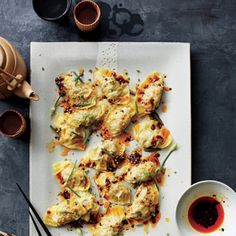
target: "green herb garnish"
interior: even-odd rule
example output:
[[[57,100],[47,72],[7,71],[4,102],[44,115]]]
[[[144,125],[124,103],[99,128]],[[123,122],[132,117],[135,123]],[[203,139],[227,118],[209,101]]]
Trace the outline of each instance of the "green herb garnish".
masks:
[[[144,148],[144,151],[147,152],[153,152],[160,151],[162,149],[156,148]]]
[[[135,102],[135,106],[137,115],[139,113],[138,109],[138,105],[136,100]]]
[[[109,156],[114,158],[115,157],[114,153],[112,153],[103,148],[102,147],[102,151],[103,151]]]
[[[136,69],[137,73],[140,73],[141,71],[137,69],[137,71]]]
[[[52,117],[55,113],[58,106],[59,101],[61,97],[62,96],[59,96],[56,101],[53,107],[52,106],[50,110],[50,114]]]
[[[66,187],[78,197],[81,198],[81,196],[69,186]]]
[[[77,133],[74,131],[70,132],[78,137],[84,137],[82,135]]]
[[[60,211],[60,213],[64,213],[74,215],[79,218],[80,218],[80,215],[73,212],[67,211]]]
[[[55,133],[57,130],[57,129],[51,125],[49,126]]]
[[[89,138],[91,134],[91,132],[90,132],[85,129],[84,132],[85,130],[85,136],[83,142],[83,144],[86,144],[89,140]]]
[[[91,69],[88,70],[90,71],[88,72],[93,73],[93,70]]]
[[[71,172],[66,182],[66,185],[64,186],[67,186],[68,182],[70,179],[73,173],[77,163],[77,159],[74,164]]]
[[[156,111],[155,110],[152,114],[151,113],[152,117],[158,121],[161,125],[164,125],[163,122]]]
[[[90,106],[92,104],[90,103],[80,103],[72,105],[78,107],[83,107]]]
[[[176,143],[174,143],[174,144],[171,148],[169,152],[161,165],[160,170],[161,172],[163,170],[166,162],[172,153],[178,149],[178,147]]]
[[[81,81],[79,82],[84,83],[82,79],[82,76],[77,74],[74,70],[72,73],[77,77],[74,78],[75,84],[76,86],[79,81]]]

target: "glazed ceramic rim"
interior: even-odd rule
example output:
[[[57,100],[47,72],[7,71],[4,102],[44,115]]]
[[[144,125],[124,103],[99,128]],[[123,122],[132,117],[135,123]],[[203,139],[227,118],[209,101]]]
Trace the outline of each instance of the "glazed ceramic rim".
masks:
[[[73,12],[74,19],[76,22],[77,23],[83,27],[90,27],[96,24],[97,24],[100,19],[101,15],[101,11],[99,5],[95,2],[91,0],[83,0],[80,2],[74,7]],[[81,5],[85,3],[87,3],[91,4],[96,11],[97,15],[96,20],[90,24],[85,24],[79,21],[77,17],[76,16],[76,12],[77,8],[81,6]]]
[[[56,17],[44,17],[38,13],[38,11],[34,4],[35,0],[33,0],[33,8],[35,12],[41,19],[49,21],[55,21],[60,19],[65,16],[68,12],[71,6],[72,2],[72,0],[67,0],[67,5],[63,13],[60,15]]]
[[[9,112],[13,112],[13,113],[17,114],[17,115],[21,120],[21,125],[19,129],[13,134],[8,134],[4,132],[0,129],[0,133],[5,136],[8,137],[12,138],[16,138],[20,136],[25,132],[26,128],[26,121],[22,114],[19,112],[13,109],[8,109],[10,110],[7,110],[1,113],[0,118],[1,119],[3,115],[4,115]]]
[[[236,192],[229,186],[222,182],[215,180],[204,180],[193,184],[186,190],[184,192],[179,199],[175,210],[175,218],[177,226],[180,232],[182,233],[182,228],[179,226],[178,221],[179,223],[179,218],[177,214],[178,210],[180,206],[180,205],[181,200],[184,204],[186,201],[184,200],[187,194],[193,189],[197,187],[207,183],[210,184],[215,184],[223,186],[225,188],[229,189],[229,191],[233,193],[236,197]]]

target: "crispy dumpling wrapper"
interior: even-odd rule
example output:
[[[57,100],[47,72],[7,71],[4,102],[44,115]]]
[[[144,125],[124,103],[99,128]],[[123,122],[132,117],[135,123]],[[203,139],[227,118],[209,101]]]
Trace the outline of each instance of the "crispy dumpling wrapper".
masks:
[[[136,94],[136,99],[138,111],[138,115],[141,116],[146,115],[144,114],[149,114],[156,109],[157,109],[160,103],[164,87],[164,77],[157,72],[155,72],[150,75],[138,86]]]
[[[114,204],[122,205],[126,205],[131,203],[131,192],[130,188],[126,185],[125,185],[123,181],[118,180],[118,179],[113,172],[106,172],[95,175],[94,179],[100,193],[102,197],[103,197],[108,201]]]
[[[123,169],[125,169],[123,171],[125,174],[125,181],[126,181],[132,184],[141,183],[145,182],[146,181],[152,180],[152,178],[156,175],[160,168],[159,158],[159,154],[155,153],[149,156],[145,157],[143,157],[138,161],[136,161],[136,163],[127,162],[129,163],[125,165]],[[135,153],[131,153],[130,157],[131,156],[136,154]]]
[[[70,186],[73,190],[78,191],[85,191],[89,190],[90,186],[90,182],[89,178],[81,168],[79,168],[77,164],[70,161],[64,161],[60,162],[56,162],[53,166],[54,174],[59,184],[63,187]]]
[[[138,224],[139,223],[143,223],[145,221],[149,220],[153,214],[157,214],[158,212],[159,196],[159,192],[156,186],[153,182],[147,182],[149,183],[144,183],[138,187],[137,191],[135,195],[134,200],[132,204],[128,209],[126,217],[129,220],[136,220]]]
[[[115,103],[118,104],[125,104],[129,102],[130,93],[129,86],[129,82],[128,78],[124,75],[117,74],[115,71],[102,68],[94,71],[94,79],[99,91],[98,94],[102,94],[99,96],[106,97],[109,102],[113,104]]]
[[[136,108],[134,100],[132,97],[129,104],[121,105],[115,105],[110,109],[105,118],[103,124],[101,131],[102,129],[102,137],[106,139],[116,137],[121,134],[130,123],[132,118],[135,116],[136,112]]]
[[[101,145],[94,148],[89,149],[83,158],[81,159],[80,164],[81,167],[88,167],[93,168],[100,171],[104,171],[113,170],[117,168],[122,161],[123,163],[125,151],[125,144],[120,143],[118,139],[114,139],[112,140],[103,140],[102,144]]]
[[[115,206],[110,208],[109,208],[107,212],[101,219],[99,223],[97,224],[95,229],[93,233],[93,236],[103,236],[101,235],[108,236],[116,236],[120,234],[118,233],[121,233],[123,229],[123,225],[122,222],[125,218],[125,211],[123,207],[121,206]]]
[[[90,193],[88,192],[77,192],[77,195],[76,195],[68,190],[70,194],[70,198],[68,199],[63,200],[59,203],[55,205],[48,208],[45,214],[44,219],[44,223],[49,226],[54,227],[59,227],[69,223],[77,220],[86,216],[88,216],[88,213],[96,215],[97,214],[99,210],[99,206],[97,202],[95,197]]]
[[[147,115],[139,120],[135,125],[133,129],[134,133],[134,136],[135,140],[141,144],[143,148],[157,148],[162,149],[167,147],[172,143],[172,139],[173,139],[169,131],[163,124]]]

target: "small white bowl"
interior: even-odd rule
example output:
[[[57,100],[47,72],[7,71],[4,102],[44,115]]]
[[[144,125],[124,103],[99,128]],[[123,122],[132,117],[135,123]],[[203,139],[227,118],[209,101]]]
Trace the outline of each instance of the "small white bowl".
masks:
[[[192,185],[182,196],[179,201],[176,210],[176,220],[181,236],[199,236],[203,235],[216,236],[232,236],[236,235],[236,194],[233,189],[222,183],[217,181],[209,180],[205,180],[207,181],[202,181]],[[190,224],[188,218],[188,212],[189,208],[194,201],[199,198],[205,196],[211,196],[216,195],[216,199],[222,204],[224,211],[224,220],[222,224],[219,229],[213,232],[209,233],[201,233],[195,230]]]

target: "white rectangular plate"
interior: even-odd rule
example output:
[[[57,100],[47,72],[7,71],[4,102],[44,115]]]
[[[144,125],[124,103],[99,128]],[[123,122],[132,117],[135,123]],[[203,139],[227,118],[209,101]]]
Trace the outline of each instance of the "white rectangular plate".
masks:
[[[164,186],[160,188],[161,196],[161,219],[155,228],[150,227],[148,235],[165,236],[179,236],[175,220],[175,209],[180,196],[186,188],[190,186],[191,182],[191,120],[190,85],[190,45],[187,43],[31,43],[31,82],[33,87],[38,93],[40,97],[40,101],[36,102],[31,102],[31,127],[32,131],[31,135],[30,152],[30,193],[31,199],[40,216],[43,216],[48,206],[56,203],[56,196],[59,191],[59,187],[53,176],[52,165],[55,161],[63,160],[60,147],[57,147],[54,153],[48,153],[47,144],[54,137],[49,127],[51,120],[49,111],[56,98],[56,88],[54,80],[58,73],[65,71],[69,71],[82,66],[87,71],[97,65],[115,66],[121,72],[125,69],[127,69],[132,82],[138,82],[138,78],[144,80],[146,76],[155,70],[167,75],[166,84],[172,88],[171,92],[167,93],[164,99],[167,104],[167,112],[162,114],[160,109],[160,115],[166,125],[170,130],[179,147],[178,151],[174,153],[167,163],[167,174]],[[50,229],[54,236],[64,235],[62,236],[76,235],[76,232],[71,232],[66,229]],[[147,235],[144,231],[143,227],[137,227],[136,231],[131,231],[125,232],[125,235]],[[72,159],[80,159],[84,153],[79,151],[75,152],[70,152],[68,157]],[[36,236],[37,234],[31,223],[30,228],[30,236]],[[96,141],[95,137],[90,143],[91,147]],[[137,69],[141,71],[139,75]]]

